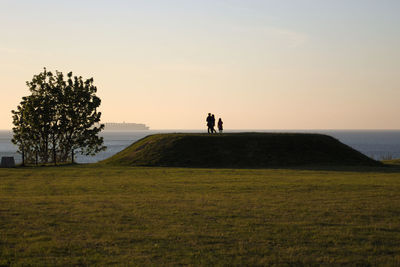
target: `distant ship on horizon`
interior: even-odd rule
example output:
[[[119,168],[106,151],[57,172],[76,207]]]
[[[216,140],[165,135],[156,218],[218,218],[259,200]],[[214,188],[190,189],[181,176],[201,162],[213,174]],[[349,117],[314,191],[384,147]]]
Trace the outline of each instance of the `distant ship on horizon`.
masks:
[[[112,122],[106,122],[104,123],[105,127],[105,130],[117,131],[122,130],[149,130],[149,127],[144,124],[140,123],[128,123],[124,122],[120,123]]]

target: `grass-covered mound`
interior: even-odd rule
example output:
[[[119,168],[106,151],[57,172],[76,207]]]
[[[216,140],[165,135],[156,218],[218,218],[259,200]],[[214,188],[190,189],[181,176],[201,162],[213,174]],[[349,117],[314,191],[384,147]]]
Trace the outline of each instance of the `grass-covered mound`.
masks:
[[[102,162],[107,164],[137,166],[160,166],[183,167],[211,167],[234,168],[254,168],[297,166],[336,165],[362,165],[377,166],[382,164],[371,159],[359,152],[340,142],[336,139],[327,135],[315,134],[281,133],[236,133],[234,134],[163,134],[151,135],[136,142],[124,150]]]

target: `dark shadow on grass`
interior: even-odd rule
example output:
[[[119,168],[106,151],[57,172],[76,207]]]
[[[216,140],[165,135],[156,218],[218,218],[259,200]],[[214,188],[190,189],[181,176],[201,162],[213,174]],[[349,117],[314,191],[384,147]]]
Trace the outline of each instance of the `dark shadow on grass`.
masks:
[[[44,168],[48,168],[55,167],[53,168],[63,167],[67,167],[80,166],[83,164],[75,163],[62,163],[55,165],[50,163],[48,164],[41,164],[37,165],[33,164],[27,164],[23,166],[20,164],[16,165],[16,167],[12,168],[7,168],[10,169],[35,169]],[[85,165],[84,163],[83,165]]]
[[[298,170],[321,171],[326,171],[353,172],[357,172],[368,173],[372,172],[383,173],[400,173],[400,166],[398,165],[393,165],[385,164],[381,166],[325,166],[301,166],[279,167],[273,167],[270,169],[283,169]]]
[[[30,165],[24,166],[18,165],[13,168],[7,168],[10,169],[31,169],[54,168],[87,167],[104,167],[108,168],[111,167],[124,169],[125,168],[168,168],[176,169],[174,168],[191,169],[228,169],[247,170],[245,169],[254,170],[288,170],[311,171],[343,172],[350,172],[369,173],[373,172],[378,173],[400,173],[400,164],[396,164],[383,162],[381,166],[360,166],[362,165],[354,166],[326,165],[281,166],[255,167],[241,167],[239,168],[231,166],[227,167],[219,167],[211,166],[207,167],[191,166],[169,166],[147,165],[124,166],[99,163],[70,163],[55,165],[47,164],[49,165],[38,165],[40,166]]]
[[[132,166],[122,165],[115,165],[99,163],[93,163],[89,164],[82,164],[88,166],[108,167],[121,168],[159,168],[174,169],[178,168],[185,169],[200,169],[233,170],[288,170],[311,171],[343,172],[373,173],[400,173],[400,165],[397,165],[384,163],[380,166],[364,166],[360,165],[356,166],[345,165],[347,166],[333,165],[315,165],[281,166],[255,167],[237,167],[229,166],[225,167],[205,166],[171,166],[149,165],[136,165]]]

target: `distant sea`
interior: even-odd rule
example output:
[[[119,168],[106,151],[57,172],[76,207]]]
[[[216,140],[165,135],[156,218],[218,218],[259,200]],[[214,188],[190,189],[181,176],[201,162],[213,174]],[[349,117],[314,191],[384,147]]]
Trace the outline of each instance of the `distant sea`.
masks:
[[[330,135],[338,139],[342,142],[370,157],[378,160],[394,158],[400,158],[400,130],[239,130],[225,132],[289,132],[312,133],[320,133]],[[77,155],[77,162],[82,163],[92,163],[100,161],[109,157],[122,150],[134,142],[148,135],[159,133],[172,133],[181,132],[185,133],[198,132],[207,132],[204,130],[147,130],[142,131],[106,131],[101,134],[104,138],[107,150],[92,157]],[[17,163],[21,162],[21,158],[20,154],[16,153],[16,147],[11,143],[12,131],[0,131],[0,156],[14,156]]]

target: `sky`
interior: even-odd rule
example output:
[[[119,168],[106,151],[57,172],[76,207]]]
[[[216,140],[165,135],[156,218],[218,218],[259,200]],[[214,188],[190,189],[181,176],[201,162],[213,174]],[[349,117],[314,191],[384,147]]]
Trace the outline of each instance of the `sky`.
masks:
[[[16,1],[0,0],[0,129],[12,129],[11,110],[16,108],[23,96],[30,95],[25,83],[45,68],[52,71],[72,72],[85,78],[93,77],[101,100],[102,122],[128,122],[145,123],[152,129],[203,129],[208,111],[223,119],[225,129],[400,129],[400,0],[281,0],[277,1],[261,0],[179,0],[108,1],[102,0],[68,1],[22,0]]]

